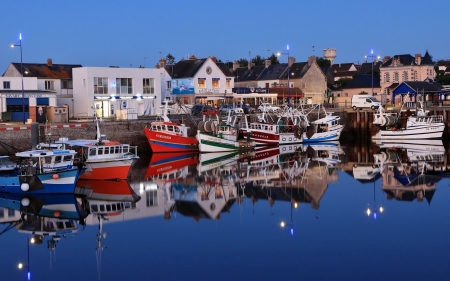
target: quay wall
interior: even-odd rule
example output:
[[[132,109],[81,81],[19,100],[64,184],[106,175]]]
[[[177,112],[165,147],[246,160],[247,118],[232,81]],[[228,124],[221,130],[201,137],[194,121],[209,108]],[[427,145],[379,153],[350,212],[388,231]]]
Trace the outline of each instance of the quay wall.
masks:
[[[152,152],[143,131],[144,127],[149,126],[151,122],[145,121],[133,121],[126,122],[102,122],[100,125],[100,131],[102,135],[106,135],[107,140],[118,141],[129,144],[133,146],[138,146],[138,155],[142,152],[148,153]],[[30,126],[23,125],[16,127],[0,127],[0,155],[12,155],[19,151],[27,150],[31,150],[31,133]],[[75,126],[58,126],[52,125],[50,130],[47,128],[47,134],[51,133],[53,141],[61,137],[66,137],[70,139],[95,139],[97,130],[96,123],[92,123],[82,124]],[[40,125],[40,141],[44,142],[45,132],[44,125]]]
[[[144,127],[150,126],[151,120],[131,120],[122,122],[110,121],[105,121],[100,123],[100,133],[106,135],[107,140],[118,141],[138,147],[138,154],[144,153],[148,154],[152,152],[143,131]],[[329,109],[336,115],[341,117],[341,123],[345,125],[341,138],[366,138],[370,139],[370,129],[372,125],[373,115],[374,111],[368,110],[357,110]],[[31,134],[30,125],[22,125],[15,127],[12,125],[0,125],[0,155],[12,155],[16,152],[31,149]],[[92,121],[91,123],[63,125],[52,125],[51,131],[52,139],[57,139],[60,137],[66,137],[70,139],[95,139],[96,135],[96,124]],[[429,107],[430,115],[443,115],[446,128],[444,132],[445,137],[448,133],[448,129],[450,126],[450,108],[446,107],[437,107],[433,109]],[[40,125],[40,141],[44,141],[45,132],[43,125]]]

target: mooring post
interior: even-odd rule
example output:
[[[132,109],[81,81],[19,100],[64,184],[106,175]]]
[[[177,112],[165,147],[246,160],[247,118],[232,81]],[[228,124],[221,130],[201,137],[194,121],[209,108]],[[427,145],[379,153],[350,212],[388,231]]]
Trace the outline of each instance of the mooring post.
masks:
[[[39,137],[40,139],[39,132],[39,123],[35,122],[31,123],[31,140],[32,150],[35,150],[37,145],[39,144]]]

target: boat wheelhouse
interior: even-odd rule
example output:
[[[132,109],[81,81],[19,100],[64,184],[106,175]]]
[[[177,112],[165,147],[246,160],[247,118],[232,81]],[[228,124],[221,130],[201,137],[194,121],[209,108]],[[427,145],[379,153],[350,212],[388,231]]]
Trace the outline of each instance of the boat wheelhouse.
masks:
[[[73,193],[77,181],[80,173],[80,169],[74,165],[74,158],[77,153],[73,150],[34,150],[15,153],[21,159],[17,169],[7,172],[0,173],[0,192],[15,193]]]

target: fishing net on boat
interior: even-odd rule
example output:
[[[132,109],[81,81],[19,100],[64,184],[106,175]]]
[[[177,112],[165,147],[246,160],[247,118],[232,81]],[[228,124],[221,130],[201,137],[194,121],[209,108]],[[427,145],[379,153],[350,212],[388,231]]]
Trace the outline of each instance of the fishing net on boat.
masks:
[[[317,125],[313,124],[309,126],[306,132],[306,137],[309,139],[315,134],[316,130],[316,126]]]
[[[371,136],[375,136],[380,130],[379,126],[374,125],[372,126],[371,126],[370,130]]]
[[[197,127],[198,125],[198,130],[202,131],[200,132],[205,132],[205,121],[199,121]]]
[[[310,146],[308,146],[306,150],[307,157],[309,158],[313,158],[315,155],[315,150]]]
[[[303,129],[301,128],[296,128],[294,131],[294,135],[297,139],[301,139],[303,134]]]

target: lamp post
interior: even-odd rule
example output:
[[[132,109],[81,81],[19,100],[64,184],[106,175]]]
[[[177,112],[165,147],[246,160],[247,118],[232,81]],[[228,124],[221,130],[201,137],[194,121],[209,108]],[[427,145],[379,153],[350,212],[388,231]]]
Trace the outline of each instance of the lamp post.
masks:
[[[12,49],[13,48],[16,47],[20,47],[20,54],[21,72],[21,78],[22,96],[22,106],[23,120],[23,124],[25,124],[25,112],[24,93],[24,89],[23,76],[23,72],[22,53],[22,42],[21,44],[22,37],[20,32],[19,38],[19,42],[15,44],[11,44]]]
[[[373,53],[373,50],[371,50],[371,55],[366,55],[365,57],[367,61],[368,56],[369,57],[373,58],[372,59],[372,74],[371,72],[372,78],[371,76],[372,80],[372,96],[374,96],[373,85],[374,69],[374,57],[375,57]],[[380,59],[380,56],[377,56],[377,59]]]
[[[287,55],[288,59],[287,74],[288,98],[288,105],[289,109],[291,107],[290,102],[290,73],[289,54],[289,46],[288,44],[285,52],[278,52],[277,55],[279,56],[283,55]]]

